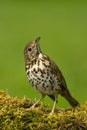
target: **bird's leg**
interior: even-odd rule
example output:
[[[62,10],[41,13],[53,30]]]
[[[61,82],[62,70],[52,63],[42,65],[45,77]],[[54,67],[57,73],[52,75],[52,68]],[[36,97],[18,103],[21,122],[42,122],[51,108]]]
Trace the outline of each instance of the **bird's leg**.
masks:
[[[53,114],[54,112],[55,107],[57,102],[58,102],[57,97],[58,99],[58,95],[55,95],[55,99],[54,102],[53,107],[50,114]]]
[[[42,95],[42,97],[33,104],[30,108],[31,109],[33,109],[38,103],[42,101],[42,100],[45,96],[46,95]]]

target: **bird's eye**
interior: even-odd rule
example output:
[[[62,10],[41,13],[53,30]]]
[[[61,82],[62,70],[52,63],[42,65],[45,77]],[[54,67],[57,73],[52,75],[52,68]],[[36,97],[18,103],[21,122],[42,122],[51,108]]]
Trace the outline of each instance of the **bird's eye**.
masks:
[[[29,51],[33,50],[29,47],[28,50]]]

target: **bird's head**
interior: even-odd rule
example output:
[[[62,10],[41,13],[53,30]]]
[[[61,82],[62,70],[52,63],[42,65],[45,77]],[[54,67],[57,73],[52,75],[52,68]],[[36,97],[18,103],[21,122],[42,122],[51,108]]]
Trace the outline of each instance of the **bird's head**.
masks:
[[[25,46],[24,53],[25,60],[28,62],[31,62],[37,58],[41,51],[40,48],[39,44],[38,44],[40,40],[40,37],[37,38],[33,41],[30,42]]]

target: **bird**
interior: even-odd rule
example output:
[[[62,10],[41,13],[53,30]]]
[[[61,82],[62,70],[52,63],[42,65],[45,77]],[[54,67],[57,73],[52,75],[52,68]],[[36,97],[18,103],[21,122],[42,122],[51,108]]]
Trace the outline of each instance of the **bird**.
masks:
[[[72,96],[68,88],[64,77],[58,66],[56,64],[51,58],[42,52],[39,43],[41,38],[39,37],[38,36],[35,40],[31,41],[25,46],[24,51],[25,66],[25,70],[27,77],[27,78],[29,82],[32,86],[34,88],[41,94],[41,98],[34,103],[31,107],[31,108],[35,108],[35,107],[38,103],[42,101],[42,100],[46,95],[51,98],[54,102],[51,112],[52,113],[54,113],[55,109],[56,103],[58,103],[58,95],[60,95],[66,99],[72,107],[74,107],[79,106],[79,102]]]

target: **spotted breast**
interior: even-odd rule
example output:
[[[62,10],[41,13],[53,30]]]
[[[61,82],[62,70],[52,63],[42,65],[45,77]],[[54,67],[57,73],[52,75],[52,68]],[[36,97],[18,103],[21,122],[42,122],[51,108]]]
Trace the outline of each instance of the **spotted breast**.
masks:
[[[46,55],[44,55],[40,54],[37,60],[33,61],[32,64],[26,66],[26,69],[27,77],[32,86],[41,93],[48,95],[51,95],[55,93],[56,91],[57,93],[59,88],[60,90],[60,87],[58,87],[58,79],[56,75],[52,73],[51,74],[51,70],[49,66],[50,66],[50,63],[47,59]]]

